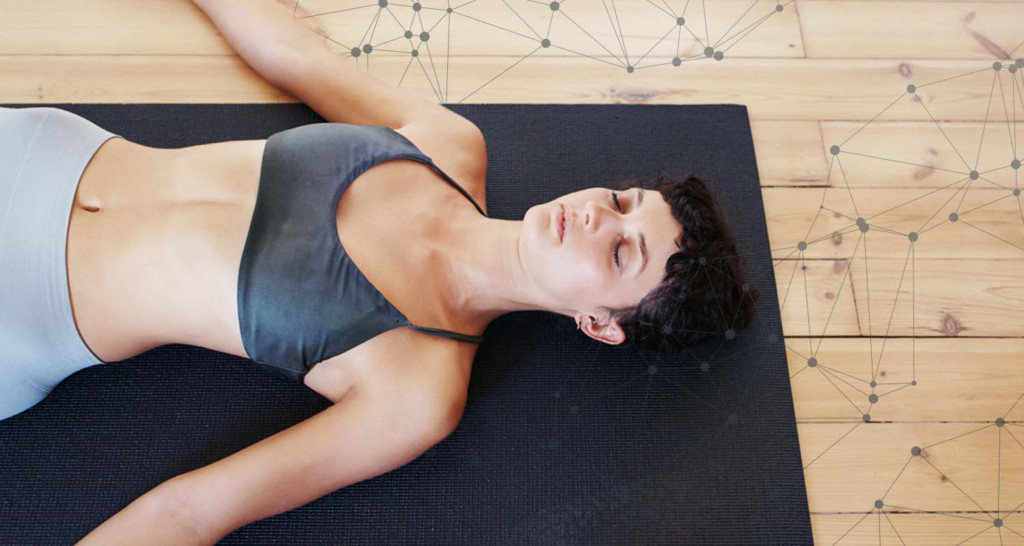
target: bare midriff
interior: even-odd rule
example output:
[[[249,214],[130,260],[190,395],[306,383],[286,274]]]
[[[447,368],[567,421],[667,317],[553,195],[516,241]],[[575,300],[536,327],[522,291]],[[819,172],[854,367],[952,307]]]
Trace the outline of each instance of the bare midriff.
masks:
[[[265,140],[222,142],[175,149],[152,148],[114,137],[101,146],[82,175],[71,212],[67,248],[68,281],[74,317],[81,336],[92,352],[103,362],[119,361],[167,343],[188,343],[246,358],[237,319],[236,292],[238,267],[256,199]]]

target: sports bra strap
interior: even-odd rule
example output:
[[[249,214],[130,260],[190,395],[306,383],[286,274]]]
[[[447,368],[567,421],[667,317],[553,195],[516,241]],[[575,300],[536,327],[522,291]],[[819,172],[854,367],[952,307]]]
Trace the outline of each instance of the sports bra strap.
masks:
[[[413,328],[428,334],[446,338],[475,343],[484,343],[484,337],[464,334],[443,329],[419,326],[411,323],[409,325]]]

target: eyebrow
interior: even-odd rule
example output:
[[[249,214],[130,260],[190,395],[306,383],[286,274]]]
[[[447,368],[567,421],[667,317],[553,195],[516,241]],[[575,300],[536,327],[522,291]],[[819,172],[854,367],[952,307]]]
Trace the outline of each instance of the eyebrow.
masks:
[[[642,263],[640,268],[637,272],[637,276],[645,270],[648,260],[648,255],[645,237],[641,231],[639,239],[642,258]],[[634,210],[638,209],[643,203],[645,193],[642,189],[638,188],[637,193],[637,201]]]

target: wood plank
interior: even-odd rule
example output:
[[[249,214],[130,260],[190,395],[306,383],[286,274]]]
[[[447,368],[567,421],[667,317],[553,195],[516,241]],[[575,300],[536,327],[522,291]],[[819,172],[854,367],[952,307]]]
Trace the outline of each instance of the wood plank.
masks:
[[[409,50],[419,45],[421,31],[430,31],[427,43],[434,57],[473,55],[520,57],[540,46],[541,37],[549,37],[552,45],[537,56],[574,56],[578,53],[606,59],[639,67],[651,63],[640,58],[667,60],[697,56],[704,60],[703,49],[711,43],[731,57],[803,57],[798,15],[794,9],[775,12],[776,0],[719,0],[707,3],[707,26],[702,2],[681,3],[665,4],[635,0],[609,14],[602,3],[573,1],[553,12],[547,3],[519,2],[504,4],[495,0],[450,3],[457,9],[450,15],[446,14],[447,1],[425,0],[419,13],[412,10],[412,2],[391,4],[384,10],[366,0],[302,0],[301,6],[313,16],[299,22],[330,38],[333,51],[348,54],[352,47],[369,43],[380,50]],[[38,0],[31,2],[7,2],[0,24],[0,53],[28,55],[233,55],[231,48],[199,8],[179,0],[101,0],[90,1],[86,7],[61,0]],[[415,34],[411,41],[402,34],[409,29]],[[684,15],[684,26],[677,25],[676,17]]]
[[[882,513],[875,511],[867,515],[861,514],[812,514],[811,520],[815,544],[830,545],[834,544],[845,545],[915,545],[958,544],[963,542],[972,546],[1024,546],[1024,525],[1016,514],[1008,518],[1003,528],[995,528],[984,514],[971,513],[955,514],[931,514],[901,513],[883,509]]]
[[[1024,159],[1024,151],[1018,150],[1016,144],[1024,134],[1024,88],[1016,78],[1016,84],[1003,76],[999,82],[1005,87],[1002,91],[994,85],[990,86],[992,105],[985,122],[925,121],[921,122],[876,120],[871,122],[823,121],[821,127],[824,145],[820,153],[825,156],[826,174],[834,159],[830,151],[832,144],[840,147],[831,175],[825,174],[830,187],[907,187],[939,189],[960,180],[966,181],[972,169],[979,172],[978,182],[1012,188],[1020,184],[1021,170],[1012,168],[1014,159]]]
[[[751,120],[751,129],[761,187],[800,187],[823,186],[828,184],[828,160],[822,152],[824,148],[819,122],[810,120],[775,121],[769,120]]]
[[[859,324],[852,291],[853,286],[850,278],[846,278],[847,262],[843,260],[781,260],[776,262],[774,272],[784,336],[820,336],[826,328],[829,335],[859,335]],[[757,271],[751,271],[747,278],[757,279]],[[768,304],[767,298],[763,298],[758,304]]]
[[[876,338],[815,338],[811,347],[803,338],[787,338],[786,342],[795,412],[798,422],[842,422],[854,424],[867,412],[873,421],[923,422],[948,421],[962,422],[990,420],[1005,413],[1024,391],[1024,374],[1021,369],[1024,352],[1024,338],[991,339],[951,338]],[[814,368],[807,365],[811,355],[817,360]],[[868,397],[873,393],[879,396],[873,404]],[[877,383],[873,390],[869,383],[873,380]]]
[[[868,335],[906,336],[1020,336],[1024,326],[1024,274],[1024,260],[989,260],[917,259],[912,261],[873,258],[869,256],[866,270],[863,259],[853,259],[851,275],[861,334]],[[828,335],[838,334],[829,327]],[[869,311],[868,294],[870,294],[870,322]]]
[[[696,62],[637,70],[631,74],[608,64],[583,57],[567,58],[529,58],[515,65],[508,59],[478,57],[453,59],[447,102],[690,104],[745,104],[752,119],[797,120],[819,119],[870,120],[885,110],[882,120],[930,120],[930,114],[946,120],[984,120],[993,79],[991,68],[916,91],[928,105],[926,111],[905,92],[906,83],[935,81],[979,70],[977,61],[916,61],[904,63],[904,76],[898,61],[876,60],[770,59],[734,59],[718,63]],[[37,102],[214,102],[227,103],[297,101],[294,97],[283,97],[236,57],[122,56],[28,56],[0,56],[0,72],[13,76],[0,80],[0,103]],[[427,79],[427,67],[411,67],[408,76],[401,80],[408,59],[383,56],[373,61],[371,73],[381,74],[384,81],[413,89],[426,97],[437,96],[435,78]]]
[[[860,512],[873,509],[875,500],[881,499],[885,505],[928,511],[984,511],[1009,510],[1024,504],[1024,426],[1021,422],[1023,408],[1019,405],[1006,419],[1017,422],[999,427],[993,422],[997,415],[985,422],[955,423],[797,423],[805,477],[811,512]],[[913,447],[922,448],[919,456],[913,456]],[[956,410],[951,408],[950,416],[956,418]]]
[[[1001,2],[917,2],[895,1],[882,2],[801,0],[798,6],[807,57],[826,58],[892,58],[897,56],[911,58],[1000,60],[1008,57],[1023,40],[1018,26],[1006,22],[1024,20],[1024,4]],[[1016,56],[1024,56],[1024,47],[1015,50]]]
[[[777,259],[800,257],[799,242],[808,243],[802,253],[805,259],[851,259],[855,255],[862,261],[866,243],[869,265],[874,258],[905,259],[911,244],[909,236],[911,232],[919,234],[913,244],[915,259],[940,258],[1016,260],[1024,259],[1024,196],[1013,194],[1013,181],[1007,190],[979,181],[963,192],[966,181],[943,190],[867,188],[763,188],[762,193],[773,257]],[[868,233],[862,233],[856,221],[859,216],[867,219]],[[952,212],[958,213],[956,222],[949,221]]]

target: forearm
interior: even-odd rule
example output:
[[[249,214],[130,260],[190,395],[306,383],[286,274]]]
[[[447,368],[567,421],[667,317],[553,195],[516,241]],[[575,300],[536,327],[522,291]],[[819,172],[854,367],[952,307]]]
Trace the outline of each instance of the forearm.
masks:
[[[289,75],[288,70],[295,70],[296,61],[319,51],[328,51],[325,41],[326,32],[316,24],[314,18],[296,19],[309,15],[301,6],[296,6],[295,0],[192,0],[209,17],[219,31],[244,61],[269,82],[279,86]]]
[[[203,545],[212,544],[217,541],[205,538],[194,526],[187,512],[173,496],[171,488],[172,482],[168,481],[142,495],[91,532],[78,542],[78,546],[145,545]]]

